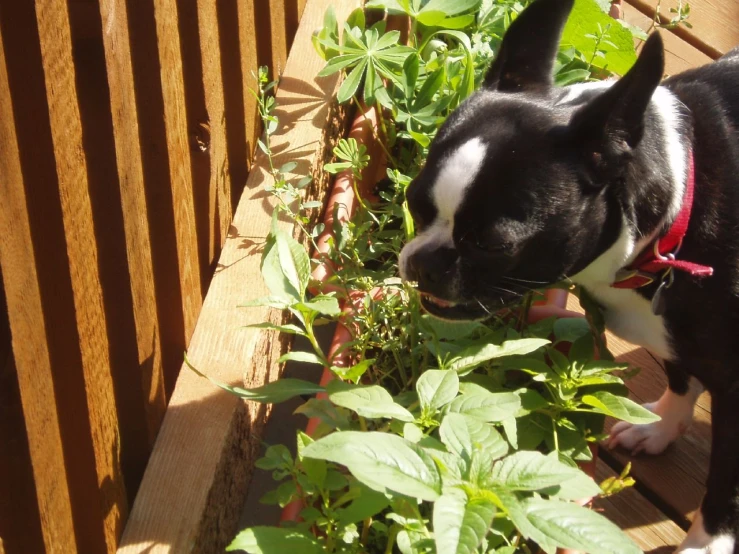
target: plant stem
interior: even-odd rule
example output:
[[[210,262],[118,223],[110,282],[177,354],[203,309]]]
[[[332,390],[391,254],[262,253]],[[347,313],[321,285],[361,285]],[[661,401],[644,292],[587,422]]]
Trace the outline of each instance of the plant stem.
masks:
[[[370,527],[372,522],[372,518],[368,516],[363,522],[363,526],[360,541],[361,545],[366,545],[368,538]]]

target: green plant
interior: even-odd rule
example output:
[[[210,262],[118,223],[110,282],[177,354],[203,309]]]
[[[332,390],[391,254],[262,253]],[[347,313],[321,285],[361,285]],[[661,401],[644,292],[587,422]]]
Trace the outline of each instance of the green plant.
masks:
[[[258,527],[242,531],[229,548],[253,553],[302,552],[390,553],[517,552],[553,551],[560,546],[596,552],[639,552],[633,544],[603,516],[567,501],[619,490],[633,483],[625,474],[599,487],[579,470],[576,463],[593,459],[590,446],[601,438],[605,415],[637,423],[654,421],[657,417],[626,398],[621,365],[611,360],[601,338],[603,326],[596,307],[583,295],[588,319],[546,319],[529,325],[525,316],[538,293],[529,283],[515,282],[509,285],[520,297],[520,305],[505,313],[493,314],[488,322],[448,323],[423,314],[415,289],[397,278],[397,253],[415,232],[404,198],[406,188],[422,166],[431,140],[447,115],[475,89],[498,48],[506,28],[528,3],[510,0],[370,0],[365,7],[408,17],[410,32],[405,40],[383,21],[368,26],[363,10],[353,12],[341,30],[331,9],[326,14],[323,28],[314,35],[314,46],[327,63],[321,74],[347,73],[338,93],[339,101],[375,107],[380,115],[380,138],[389,163],[386,179],[377,185],[378,203],[363,203],[350,222],[335,221],[327,258],[313,261],[299,242],[274,225],[265,249],[261,268],[271,296],[250,302],[290,311],[294,321],[284,325],[264,323],[256,327],[307,337],[313,351],[287,353],[280,361],[296,360],[326,366],[339,378],[324,387],[297,379],[284,379],[252,390],[219,385],[251,401],[278,402],[301,395],[325,394],[324,398],[310,398],[296,411],[321,421],[313,437],[298,433],[296,457],[283,445],[270,446],[257,466],[271,471],[280,485],[262,500],[274,504],[302,503],[301,521],[281,527]],[[608,18],[597,0],[577,0],[555,67],[556,82],[564,85],[625,71],[635,58],[631,33]],[[274,168],[269,139],[278,127],[266,73],[260,71],[258,98],[266,136],[258,145],[268,157],[281,212],[293,218],[310,238],[324,230],[312,224],[300,190],[310,181],[289,182],[284,178],[295,166]],[[352,340],[342,348],[352,363],[339,366],[317,343],[314,327],[339,318],[352,332]],[[349,171],[356,183],[369,160],[363,147],[351,139],[339,141],[327,172]],[[334,270],[327,283],[311,283],[311,264],[328,262]],[[310,295],[309,290],[329,290],[333,292]]]

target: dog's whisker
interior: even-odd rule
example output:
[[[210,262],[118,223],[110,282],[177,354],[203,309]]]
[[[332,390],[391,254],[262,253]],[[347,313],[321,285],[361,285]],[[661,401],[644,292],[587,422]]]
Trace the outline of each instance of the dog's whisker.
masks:
[[[478,298],[474,297],[474,299],[479,305],[488,315],[492,315],[492,313]]]
[[[506,276],[501,279],[513,282],[522,283],[526,283],[540,285],[546,285],[551,284],[545,281],[531,280],[508,276]]]

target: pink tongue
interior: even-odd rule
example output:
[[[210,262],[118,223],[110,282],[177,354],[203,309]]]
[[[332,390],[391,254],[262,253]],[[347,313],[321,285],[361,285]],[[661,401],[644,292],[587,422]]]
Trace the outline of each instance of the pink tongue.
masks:
[[[453,305],[452,303],[436,297],[431,295],[428,295],[428,299],[433,303],[441,307],[450,307]]]

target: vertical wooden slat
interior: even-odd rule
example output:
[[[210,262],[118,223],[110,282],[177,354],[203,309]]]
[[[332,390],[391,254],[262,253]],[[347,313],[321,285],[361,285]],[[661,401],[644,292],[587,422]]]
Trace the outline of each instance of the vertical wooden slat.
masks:
[[[257,41],[254,36],[259,33],[256,22],[254,0],[238,0],[238,9],[239,38],[244,112],[247,123],[246,136],[249,143],[246,155],[250,158],[255,152],[256,141],[259,135],[261,127],[258,117],[256,100],[249,90],[257,90],[256,74],[258,70],[257,47]]]
[[[253,96],[244,87],[245,76],[242,65],[245,61],[241,56],[249,56],[252,51],[249,63],[256,64],[256,50],[253,27],[247,44],[243,46],[240,31],[241,10],[247,8],[251,11],[253,24],[253,0],[217,0],[216,6],[220,53],[220,71],[223,87],[224,114],[228,162],[230,177],[230,199],[232,207],[236,205],[246,182],[251,155],[249,149],[253,141],[253,129],[255,121],[254,103],[252,100],[252,111],[245,112],[245,96]]]
[[[107,31],[102,34],[104,43],[119,183],[126,240],[126,248],[137,340],[138,361],[141,372],[144,407],[147,415],[149,446],[153,444],[166,408],[166,401],[164,393],[161,342],[156,302],[143,169],[130,47],[127,7],[124,0],[100,0],[100,11],[103,28]],[[138,404],[129,409],[140,409]]]
[[[13,349],[28,438],[44,542],[48,554],[76,552],[76,542],[57,411],[42,303],[36,272],[36,263],[27,210],[25,190],[13,117],[13,109],[6,66],[3,40],[0,40],[0,111],[3,115],[0,119],[0,194],[3,198],[0,213],[0,260],[11,328],[13,336]]]
[[[65,233],[77,327],[80,335],[80,351],[86,389],[92,439],[103,520],[105,541],[108,551],[114,551],[127,511],[126,497],[119,465],[119,453],[118,422],[110,366],[109,349],[98,269],[97,251],[88,188],[87,172],[72,56],[71,34],[66,5],[47,0],[37,2],[36,11],[43,68],[47,85],[46,91]]]
[[[237,121],[227,122],[225,117],[224,90],[222,75],[221,43],[217,9],[213,0],[198,0],[197,5],[203,80],[209,131],[209,141],[204,146],[208,152],[210,160],[210,185],[211,211],[210,216],[212,223],[210,229],[213,234],[212,247],[209,253],[209,266],[218,256],[224,243],[232,215],[229,159],[227,155],[227,126],[242,124]]]
[[[176,237],[180,285],[182,295],[185,341],[189,341],[202,305],[202,288],[193,196],[193,187],[187,125],[182,60],[178,24],[178,13],[176,0],[154,0],[154,9],[161,80],[165,128],[168,152]]]
[[[287,18],[287,0],[270,0],[269,4],[271,37],[272,61],[271,69],[275,78],[283,73],[289,49],[288,45]]]
[[[231,215],[230,198],[230,174],[227,151],[223,82],[221,72],[220,36],[216,4],[210,0],[206,1],[177,0],[180,38],[182,48],[184,88],[188,123],[195,217],[202,283],[206,288],[212,275],[212,263],[220,252]]]
[[[0,544],[5,543],[10,553],[43,552],[44,546],[42,529],[34,482],[33,469],[24,420],[16,369],[9,343],[6,350],[0,358],[0,492]],[[6,318],[6,306],[0,301],[1,318]],[[9,333],[6,340],[10,342]]]

